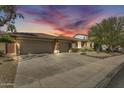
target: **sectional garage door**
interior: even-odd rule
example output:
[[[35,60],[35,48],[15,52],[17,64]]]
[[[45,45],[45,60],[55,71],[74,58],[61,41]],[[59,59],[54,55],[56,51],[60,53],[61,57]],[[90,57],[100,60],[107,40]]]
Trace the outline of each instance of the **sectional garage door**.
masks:
[[[70,44],[70,42],[64,41],[60,41],[60,52],[69,52]]]
[[[31,54],[44,53],[53,53],[54,47],[54,41],[52,40],[32,40],[24,39],[26,40],[22,40],[20,43],[20,54],[26,54],[33,53]]]

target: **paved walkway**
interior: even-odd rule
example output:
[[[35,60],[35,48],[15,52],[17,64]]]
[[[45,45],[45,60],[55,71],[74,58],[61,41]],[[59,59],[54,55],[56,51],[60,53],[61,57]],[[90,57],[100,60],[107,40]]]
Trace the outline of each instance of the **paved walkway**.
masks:
[[[98,83],[99,83],[113,70],[117,67],[124,62],[124,55],[120,56],[112,57],[102,60],[97,58],[89,57],[83,55],[77,54],[55,54],[57,55],[49,54],[51,55],[47,55],[36,57],[36,56],[32,58],[30,56],[29,60],[27,56],[26,58],[27,60],[21,60],[21,62],[19,62],[16,78],[15,83],[15,87],[96,87]]]

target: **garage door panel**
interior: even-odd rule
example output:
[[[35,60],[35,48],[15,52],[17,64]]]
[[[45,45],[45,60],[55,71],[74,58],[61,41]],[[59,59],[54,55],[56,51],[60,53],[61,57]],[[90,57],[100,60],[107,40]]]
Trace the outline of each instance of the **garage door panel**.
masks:
[[[69,42],[60,42],[60,52],[68,52],[69,50]]]
[[[25,54],[32,53],[32,54],[39,53],[52,53],[54,48],[54,42],[52,41],[48,41],[34,40],[26,40],[22,42],[21,45],[21,54]]]

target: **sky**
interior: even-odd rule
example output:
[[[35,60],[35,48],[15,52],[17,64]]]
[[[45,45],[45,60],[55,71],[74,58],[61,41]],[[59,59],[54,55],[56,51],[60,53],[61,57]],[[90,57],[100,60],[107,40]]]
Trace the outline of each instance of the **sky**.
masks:
[[[113,16],[123,16],[124,14],[124,6],[118,5],[109,5],[111,6],[103,5],[105,6],[101,5],[29,5],[19,6],[18,4],[17,8],[17,12],[21,13],[24,17],[24,19],[17,19],[16,22],[17,31],[19,32],[23,32],[40,33],[44,33],[54,35],[61,35],[68,36],[72,37],[77,34],[88,34],[89,31],[92,26],[104,19]]]

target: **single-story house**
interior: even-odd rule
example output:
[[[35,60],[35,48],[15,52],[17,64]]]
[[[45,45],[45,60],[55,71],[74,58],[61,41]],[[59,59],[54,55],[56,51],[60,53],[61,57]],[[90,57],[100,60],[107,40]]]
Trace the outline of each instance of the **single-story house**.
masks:
[[[84,44],[88,44],[87,41],[88,40],[82,40],[78,38],[73,37],[71,38],[72,37],[60,36],[56,36],[40,33],[9,33],[11,37],[12,36],[15,40],[15,42],[13,43],[0,43],[0,50],[4,51],[4,53],[8,54],[19,55],[30,54],[47,53],[58,53],[67,52],[71,51],[72,48],[80,48],[84,47]],[[89,47],[87,46],[89,45],[85,46],[85,47]]]

